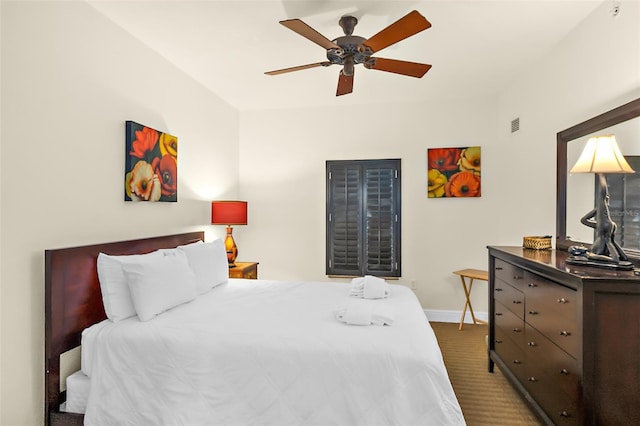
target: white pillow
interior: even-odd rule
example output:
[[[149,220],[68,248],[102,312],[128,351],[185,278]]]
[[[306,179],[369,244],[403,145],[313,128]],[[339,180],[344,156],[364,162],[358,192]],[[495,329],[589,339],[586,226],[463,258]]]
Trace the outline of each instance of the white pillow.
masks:
[[[212,242],[203,243],[201,242],[180,246],[176,249],[185,253],[189,264],[195,275],[199,294],[203,294],[216,286],[227,282],[229,278],[229,269],[225,246],[222,239],[217,239]]]
[[[128,283],[136,313],[141,321],[149,321],[159,314],[174,307],[192,300],[197,296],[197,286],[195,276],[189,265],[185,254],[177,251],[173,253],[166,253],[162,256],[145,259],[139,262],[123,264],[123,269]]]
[[[105,312],[109,319],[115,322],[137,315],[136,313],[123,269],[123,264],[139,262],[142,259],[157,257],[162,257],[162,253],[156,251],[148,254],[116,256],[99,253],[97,260],[97,269]]]

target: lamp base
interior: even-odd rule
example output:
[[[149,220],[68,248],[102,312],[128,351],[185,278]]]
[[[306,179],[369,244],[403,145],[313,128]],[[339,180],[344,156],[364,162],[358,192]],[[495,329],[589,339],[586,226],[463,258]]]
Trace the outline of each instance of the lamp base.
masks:
[[[590,253],[585,247],[573,246],[568,250],[571,255],[565,261],[567,264],[600,268],[614,270],[629,271],[634,269],[634,265],[629,261],[623,260],[617,261],[607,256]]]
[[[236,267],[235,261],[237,257],[238,251],[237,247],[232,235],[232,227],[228,225],[227,230],[226,237],[224,242],[226,250],[229,267],[230,268]]]
[[[594,229],[594,242],[589,252],[585,246],[571,246],[568,251],[570,255],[565,262],[569,264],[585,266],[614,270],[630,271],[634,269],[634,265],[629,261],[627,256],[622,248],[615,240],[616,223],[611,218],[609,208],[609,193],[605,174],[601,172],[597,172],[597,196],[595,202],[595,208],[581,218],[581,223]]]
[[[613,270],[630,271],[634,269],[634,267],[632,263],[628,261],[623,261],[616,263],[611,263],[603,261],[599,261],[591,260],[585,257],[579,256],[571,256],[566,259],[566,263],[573,265],[578,265],[583,266],[594,267]]]

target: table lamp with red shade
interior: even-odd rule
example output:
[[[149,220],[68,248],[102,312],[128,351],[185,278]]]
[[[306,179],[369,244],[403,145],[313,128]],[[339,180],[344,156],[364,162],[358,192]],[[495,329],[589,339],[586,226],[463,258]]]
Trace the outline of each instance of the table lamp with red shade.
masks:
[[[225,245],[229,267],[235,267],[235,261],[237,257],[238,250],[232,235],[232,229],[231,225],[247,225],[247,201],[212,201],[211,206],[211,223],[219,225],[227,225],[227,231],[225,241]]]

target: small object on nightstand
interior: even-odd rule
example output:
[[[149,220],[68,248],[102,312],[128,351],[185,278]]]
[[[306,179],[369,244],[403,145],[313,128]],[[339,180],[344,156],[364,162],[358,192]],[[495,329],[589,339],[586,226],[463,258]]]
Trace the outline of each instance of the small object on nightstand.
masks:
[[[258,279],[258,262],[235,262],[235,267],[229,267],[229,278],[233,278]]]

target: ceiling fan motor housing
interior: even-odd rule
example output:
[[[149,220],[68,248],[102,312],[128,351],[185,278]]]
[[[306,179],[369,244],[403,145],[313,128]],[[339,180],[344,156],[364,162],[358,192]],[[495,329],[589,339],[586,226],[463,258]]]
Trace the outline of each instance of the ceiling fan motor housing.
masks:
[[[355,64],[365,63],[371,55],[371,53],[365,50],[361,51],[357,48],[367,39],[357,36],[349,35],[336,38],[333,42],[338,45],[341,49],[332,48],[327,50],[327,58],[332,64],[344,65],[345,58],[352,57]]]

